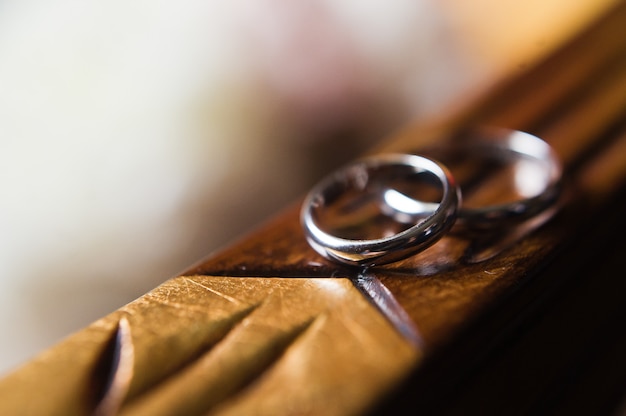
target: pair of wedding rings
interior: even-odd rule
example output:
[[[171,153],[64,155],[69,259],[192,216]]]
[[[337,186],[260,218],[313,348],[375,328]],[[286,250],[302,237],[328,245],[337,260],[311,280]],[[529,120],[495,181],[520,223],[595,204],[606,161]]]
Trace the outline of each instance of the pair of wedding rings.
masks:
[[[324,257],[345,264],[363,266],[381,265],[401,260],[426,249],[452,230],[487,232],[514,226],[539,215],[555,204],[558,199],[561,186],[562,168],[557,156],[547,143],[535,136],[520,131],[490,128],[479,128],[466,133],[461,138],[416,154],[381,154],[360,159],[343,167],[321,180],[307,195],[301,208],[301,222],[310,245]],[[462,199],[465,189],[457,184],[451,172],[442,162],[449,159],[459,166],[480,159],[481,183],[483,193],[498,185],[497,177],[490,182],[484,179],[493,175],[493,165],[513,165],[513,177],[518,197],[512,200],[479,206],[468,205]]]

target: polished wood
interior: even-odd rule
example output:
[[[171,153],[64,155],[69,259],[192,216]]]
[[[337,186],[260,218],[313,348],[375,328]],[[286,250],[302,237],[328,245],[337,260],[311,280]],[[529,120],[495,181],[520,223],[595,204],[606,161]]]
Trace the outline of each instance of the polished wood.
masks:
[[[497,415],[540,409],[569,409],[563,391],[552,395],[550,383],[559,381],[581,354],[579,348],[571,348],[568,359],[535,358],[547,350],[565,356],[567,313],[576,311],[575,319],[585,319],[591,305],[614,326],[623,314],[614,290],[588,304],[578,301],[582,292],[608,286],[625,244],[599,244],[609,234],[624,232],[624,220],[620,220],[626,189],[626,35],[626,5],[619,5],[584,33],[519,77],[508,79],[448,117],[430,125],[409,126],[370,152],[391,151],[415,152],[477,124],[493,124],[533,132],[552,144],[564,162],[568,183],[558,211],[548,222],[529,221],[514,228],[473,236],[450,235],[418,255],[385,267],[357,270],[331,263],[317,255],[306,243],[298,219],[299,201],[236,243],[212,255],[142,297],[85,328],[0,380],[0,414],[325,414],[397,413],[405,409],[455,414],[484,409]],[[545,380],[540,375],[509,403],[503,387],[518,388],[506,372],[523,375],[529,366],[511,365],[519,357],[538,371],[549,367]],[[610,330],[591,330],[598,322],[588,322],[583,335],[596,338],[615,357],[621,352],[610,345],[624,345],[624,335],[605,336]],[[377,293],[387,296],[394,314],[382,314],[375,302],[369,302],[359,281],[383,282]],[[624,391],[602,397],[602,406],[611,407]],[[587,387],[582,376],[568,386],[570,393]],[[602,379],[594,366],[586,365],[581,373]],[[556,343],[560,348],[539,348],[536,342]],[[580,272],[599,274],[602,285]],[[597,257],[603,259],[600,267],[591,267]]]

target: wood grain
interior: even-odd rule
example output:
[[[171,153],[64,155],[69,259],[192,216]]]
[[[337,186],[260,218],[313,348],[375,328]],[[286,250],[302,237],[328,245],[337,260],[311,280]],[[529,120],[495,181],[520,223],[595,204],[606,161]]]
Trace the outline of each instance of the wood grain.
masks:
[[[621,36],[626,19],[626,5],[621,4],[586,32],[518,78],[508,81],[442,122],[431,125],[410,126],[371,151],[419,152],[421,148],[456,135],[474,124],[491,124],[526,130],[546,139],[561,155],[568,179],[560,211],[547,223],[530,221],[517,227],[478,236],[450,235],[417,256],[384,267],[356,270],[325,261],[307,245],[298,220],[299,201],[239,241],[204,260],[140,298],[61,342],[0,381],[0,409],[2,414],[129,414],[328,414],[399,413],[404,407],[454,414],[469,409],[488,409],[494,414],[511,414],[513,409],[568,409],[562,394],[545,394],[580,355],[578,348],[572,348],[569,360],[556,361],[546,382],[533,384],[508,407],[497,382],[507,379],[497,363],[514,361],[517,356],[533,362],[533,355],[522,354],[523,347],[538,348],[531,340],[563,341],[555,327],[568,318],[557,314],[580,307],[576,297],[562,295],[596,287],[577,273],[599,257],[614,265],[623,244],[599,252],[590,248],[607,233],[624,231],[624,221],[619,221],[626,191],[626,36]],[[383,283],[399,321],[406,320],[416,336],[408,339],[394,320],[364,294],[362,279]],[[545,323],[523,331],[527,340],[513,336],[527,322],[533,322],[549,302],[564,305]],[[613,273],[613,267],[596,268],[602,276]],[[622,313],[608,308],[611,323]],[[583,382],[571,384],[569,392],[584,388]],[[607,304],[614,305],[619,296],[606,296]],[[594,374],[594,367],[589,365],[580,374]],[[620,398],[614,394],[603,399],[605,404]],[[508,341],[521,347],[504,348]],[[613,336],[619,346],[624,337]],[[588,235],[594,238],[579,245]]]
[[[88,414],[94,411],[99,414],[152,415],[185,414],[247,414],[254,413],[271,414],[281,407],[295,413],[353,414],[362,412],[400,381],[421,356],[354,287],[348,279],[244,278],[201,276],[179,276],[75,335],[5,379],[1,386],[3,412],[7,414]],[[338,388],[342,392],[340,400],[328,400]],[[45,399],[29,400],[34,391]],[[101,382],[93,387],[93,380]]]

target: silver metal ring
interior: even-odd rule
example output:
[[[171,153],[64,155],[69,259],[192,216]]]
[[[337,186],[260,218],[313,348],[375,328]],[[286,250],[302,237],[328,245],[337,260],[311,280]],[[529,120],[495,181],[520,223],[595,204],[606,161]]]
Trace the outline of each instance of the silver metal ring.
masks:
[[[413,153],[417,153],[435,158],[447,166],[458,181],[464,198],[464,203],[460,208],[453,231],[485,231],[514,225],[535,217],[555,206],[561,194],[562,186],[562,165],[557,155],[547,143],[534,135],[520,131],[489,127],[480,127],[465,132],[450,140],[428,148],[414,149]],[[515,173],[516,186],[525,187],[524,197],[513,201],[474,207],[467,206],[469,193],[451,161],[455,156],[464,162],[478,159],[507,160],[520,164]],[[396,210],[406,215],[419,214],[420,208],[411,213],[409,203],[395,204],[390,200],[389,209]],[[488,186],[482,186],[488,190]]]
[[[446,167],[435,161],[421,156],[404,154],[384,154],[361,159],[349,164],[323,179],[311,190],[304,200],[301,211],[301,222],[310,245],[324,257],[346,264],[371,266],[395,262],[425,249],[440,239],[452,226],[456,218],[460,199],[460,193],[450,173]],[[324,229],[319,223],[319,218],[324,210],[329,210],[332,204],[351,191],[359,195],[366,195],[369,189],[377,183],[377,177],[384,176],[385,172],[398,176],[425,175],[436,180],[441,189],[439,202],[422,204],[421,218],[417,219],[405,229],[394,234],[372,239],[355,239],[339,237]],[[403,215],[400,211],[384,213],[386,203],[376,203],[382,215]],[[380,189],[374,189],[370,194],[381,196]]]

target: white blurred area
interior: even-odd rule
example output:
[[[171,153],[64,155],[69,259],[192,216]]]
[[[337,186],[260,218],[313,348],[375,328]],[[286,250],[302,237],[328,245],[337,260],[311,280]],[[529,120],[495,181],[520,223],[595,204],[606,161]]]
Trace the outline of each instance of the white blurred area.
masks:
[[[478,1],[472,6],[427,0],[322,2],[260,1],[146,1],[23,0],[0,2],[0,335],[0,375],[74,331],[129,302],[235,238],[304,193],[318,176],[362,151],[409,120],[433,117],[460,98],[484,88],[497,73],[526,64],[523,50],[548,49],[559,37],[526,37],[530,27],[538,34],[545,23],[563,19],[562,7],[569,7],[570,25],[580,24],[589,13],[589,6],[572,6],[565,2],[528,2],[525,14],[517,3]]]

